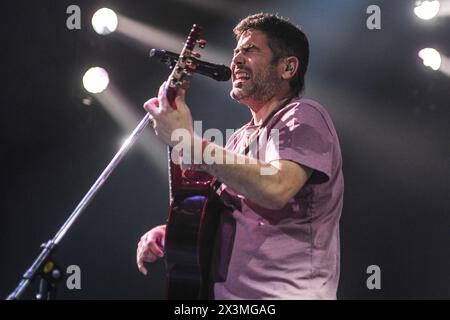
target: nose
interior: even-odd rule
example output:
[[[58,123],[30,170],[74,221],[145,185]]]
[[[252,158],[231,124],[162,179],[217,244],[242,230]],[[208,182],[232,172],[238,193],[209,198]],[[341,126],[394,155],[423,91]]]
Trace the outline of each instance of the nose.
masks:
[[[233,55],[231,66],[233,67],[233,65],[237,66],[245,64],[245,61],[244,56],[241,51],[239,51]]]

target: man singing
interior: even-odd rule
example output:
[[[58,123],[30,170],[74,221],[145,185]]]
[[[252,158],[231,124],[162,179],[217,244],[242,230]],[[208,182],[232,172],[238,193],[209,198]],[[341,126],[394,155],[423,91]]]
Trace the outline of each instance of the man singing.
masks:
[[[338,137],[331,119],[325,109],[317,102],[300,98],[309,61],[309,44],[306,36],[299,28],[284,18],[270,14],[256,14],[243,19],[235,28],[237,43],[231,64],[233,80],[230,96],[248,107],[252,115],[252,120],[234,133],[229,139],[225,148],[207,142],[209,148],[226,158],[237,159],[232,163],[203,164],[198,167],[220,180],[222,184],[218,191],[222,200],[229,208],[220,213],[218,239],[214,245],[213,295],[214,299],[335,299],[339,277],[340,249],[339,242],[339,220],[342,212],[344,190],[341,152]],[[168,104],[163,85],[157,98],[150,99],[143,107],[155,118],[155,130],[158,137],[168,145],[174,145],[170,135],[179,128],[190,131],[194,143],[206,144],[194,133],[192,119],[184,98],[184,91],[180,89],[176,101],[176,111]],[[143,262],[153,262],[164,255],[165,225],[153,228],[142,237],[137,250],[137,262],[140,272],[148,274]],[[258,148],[249,148],[252,141],[257,141]]]

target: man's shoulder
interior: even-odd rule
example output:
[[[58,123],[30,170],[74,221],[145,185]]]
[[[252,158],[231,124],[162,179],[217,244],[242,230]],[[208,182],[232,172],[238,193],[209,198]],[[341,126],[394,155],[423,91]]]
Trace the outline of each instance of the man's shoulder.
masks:
[[[324,106],[318,102],[312,99],[296,98],[276,113],[267,126],[271,128],[282,127],[292,125],[296,126],[299,123],[305,123],[316,128],[316,129],[321,128],[334,135],[334,126],[331,118]]]
[[[314,100],[310,99],[296,98],[289,103],[284,107],[279,110],[272,118],[270,122],[274,125],[274,122],[284,121],[288,121],[288,119],[294,118],[298,120],[305,119],[311,119],[315,118],[324,120],[326,122],[330,122],[330,117],[328,113],[324,107],[318,102]]]
[[[323,115],[327,115],[328,117],[328,113],[327,111],[323,105],[317,101],[312,99],[298,98],[297,98],[287,105],[286,108],[291,110],[294,112],[302,112],[300,111],[306,112],[310,111],[313,112],[315,111]]]

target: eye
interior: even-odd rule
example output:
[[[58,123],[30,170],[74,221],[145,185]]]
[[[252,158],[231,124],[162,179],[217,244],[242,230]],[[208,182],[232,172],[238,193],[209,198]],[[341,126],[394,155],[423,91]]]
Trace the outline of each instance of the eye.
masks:
[[[240,54],[238,53],[241,52],[245,54],[251,52],[257,51],[257,47],[256,47],[253,45],[249,45],[247,46],[235,49],[233,52],[234,55]]]

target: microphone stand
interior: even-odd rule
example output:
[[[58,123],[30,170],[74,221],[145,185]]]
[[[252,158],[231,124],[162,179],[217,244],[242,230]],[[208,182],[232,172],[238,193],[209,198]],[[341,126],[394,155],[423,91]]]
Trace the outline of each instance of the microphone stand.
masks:
[[[20,282],[16,288],[7,298],[7,300],[18,300],[33,279],[37,276],[41,278],[39,287],[39,291],[36,297],[39,300],[49,300],[54,298],[56,294],[56,288],[57,284],[62,278],[62,272],[60,267],[52,260],[52,255],[63,238],[90,203],[94,197],[123,158],[149,123],[153,121],[148,112],[124,143],[114,157],[95,182],[63,225],[52,239],[41,245],[42,250],[29,269],[24,274]]]

